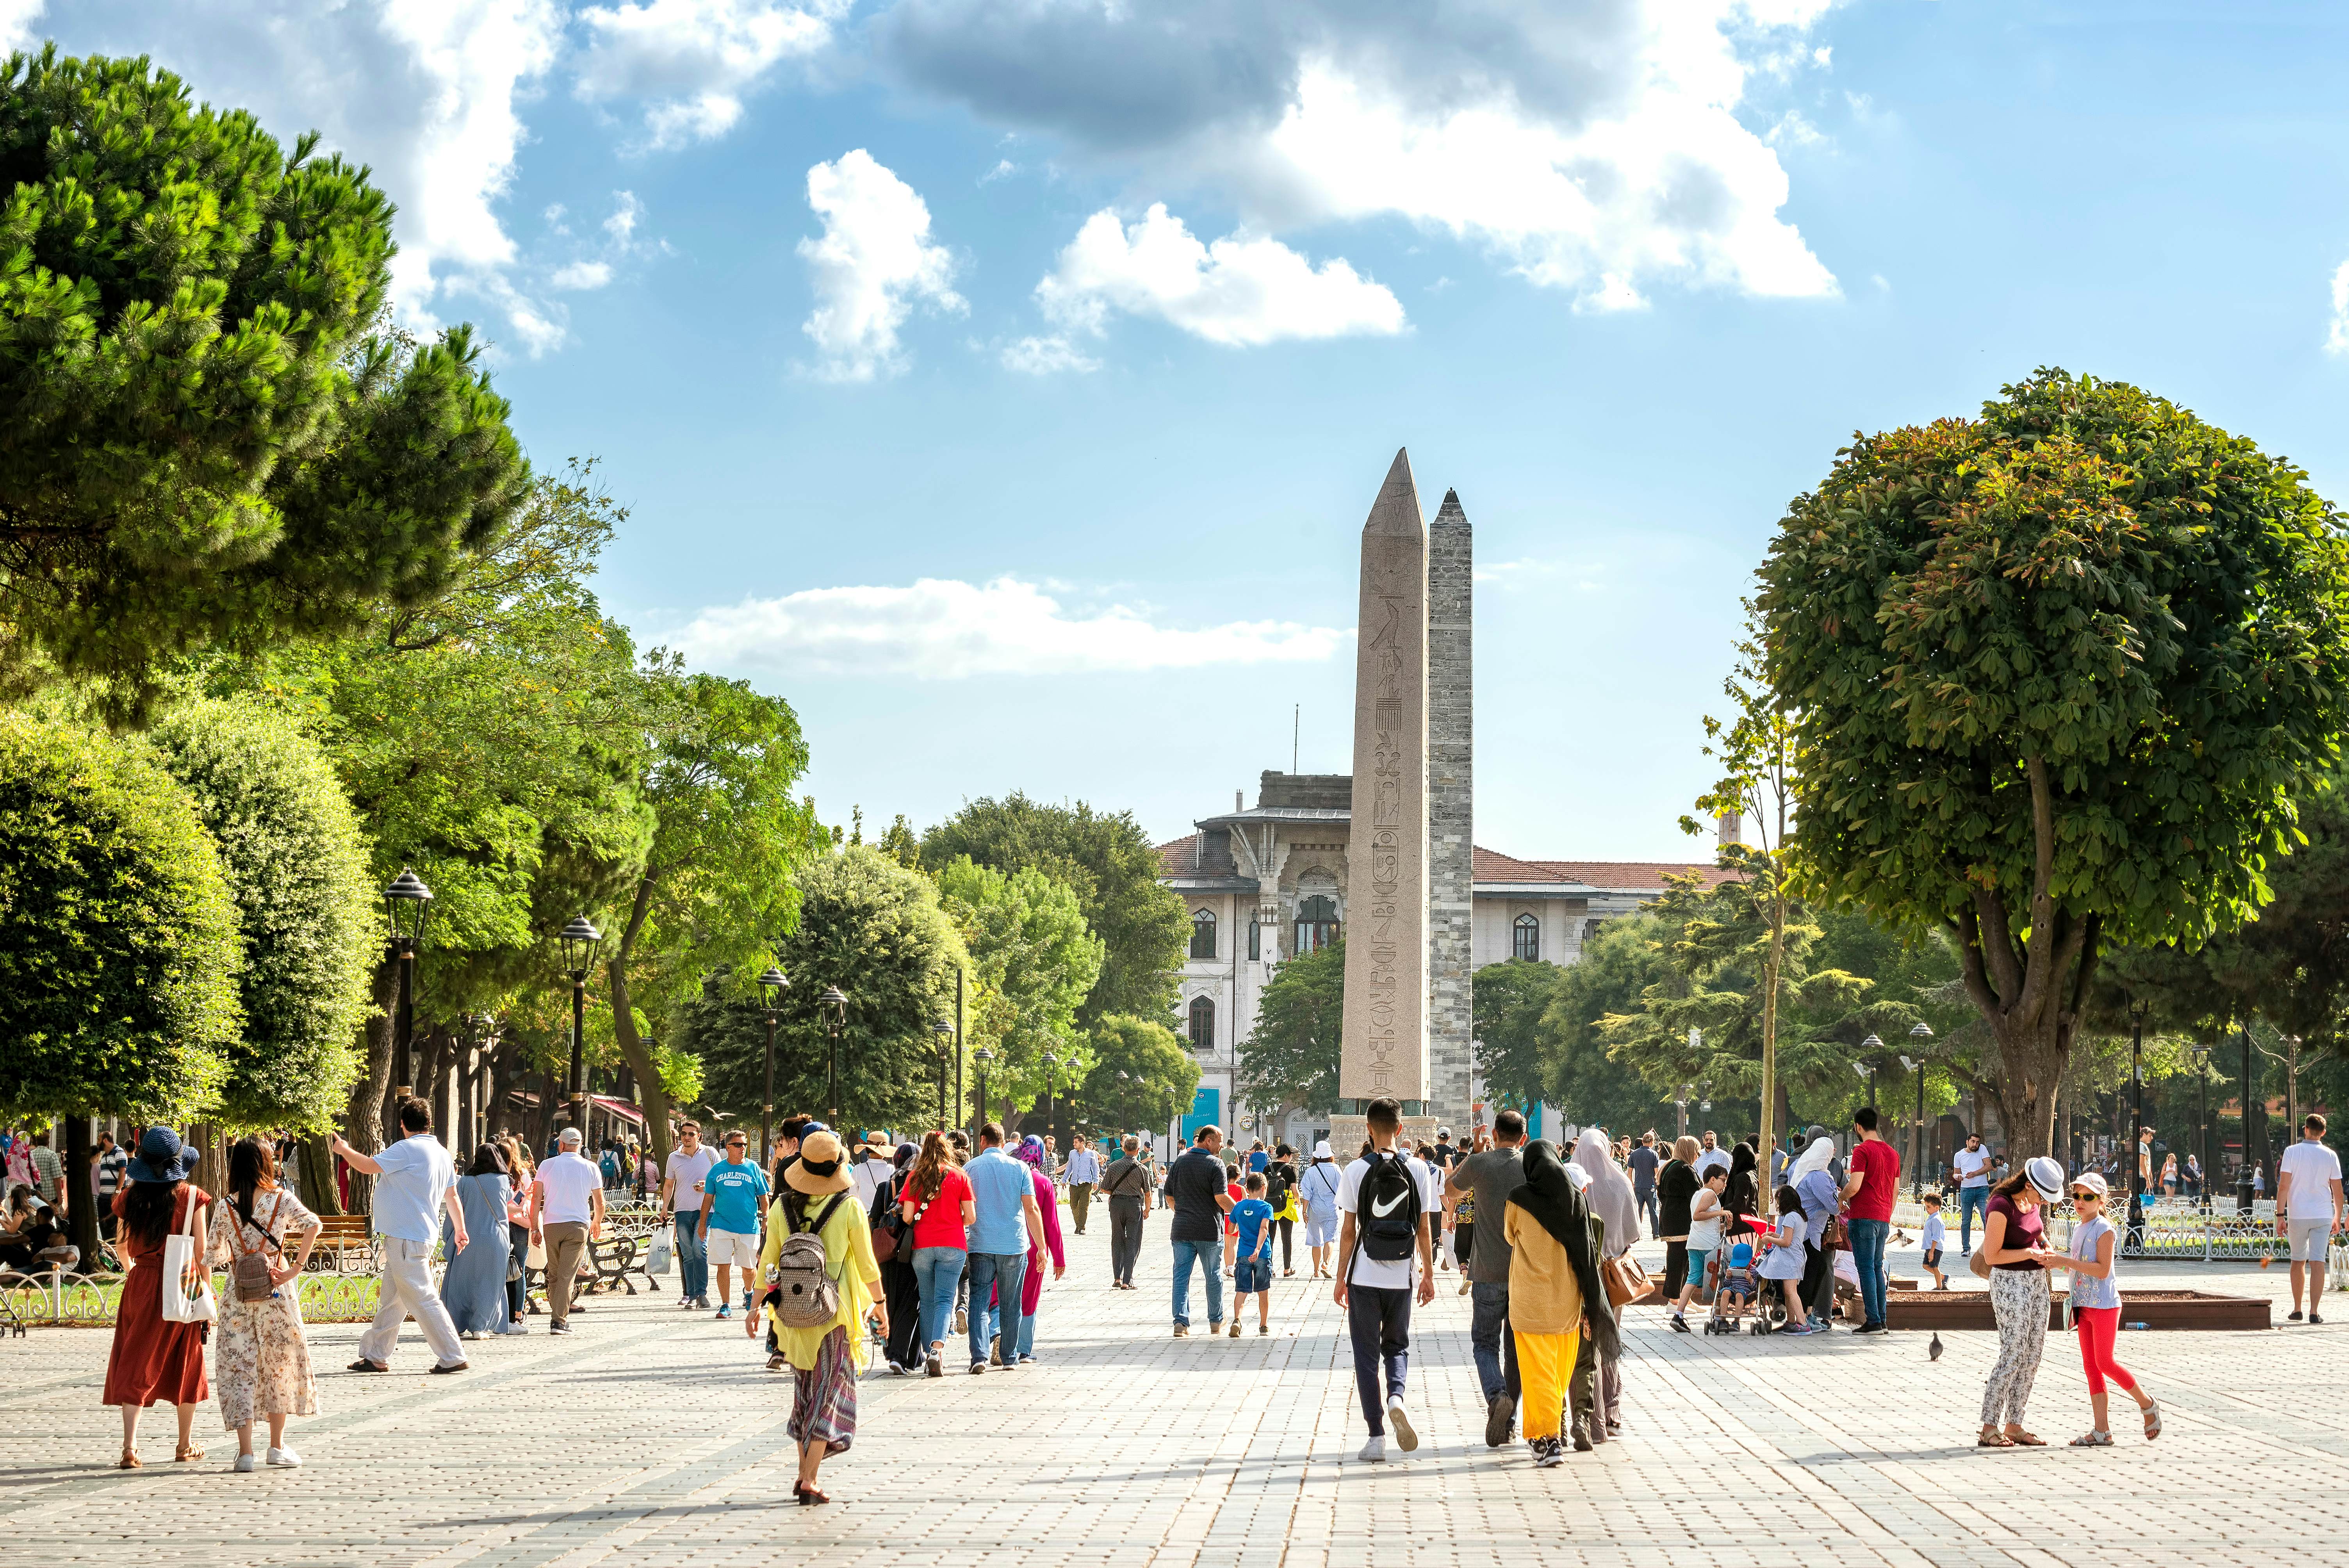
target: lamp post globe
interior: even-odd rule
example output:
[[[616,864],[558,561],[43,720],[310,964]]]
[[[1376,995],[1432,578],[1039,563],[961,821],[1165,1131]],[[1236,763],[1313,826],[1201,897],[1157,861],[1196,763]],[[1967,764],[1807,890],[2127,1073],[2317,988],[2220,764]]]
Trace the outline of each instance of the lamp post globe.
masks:
[[[385,889],[387,920],[397,959],[398,985],[396,1095],[403,1099],[411,1094],[414,1077],[412,1058],[414,968],[418,947],[429,917],[433,896],[428,885],[409,869],[404,868]]]
[[[764,1086],[758,1160],[762,1165],[771,1158],[771,1124],[776,1034],[781,997],[790,982],[780,967],[771,965],[757,978],[764,1001],[765,1047],[764,1052]]]

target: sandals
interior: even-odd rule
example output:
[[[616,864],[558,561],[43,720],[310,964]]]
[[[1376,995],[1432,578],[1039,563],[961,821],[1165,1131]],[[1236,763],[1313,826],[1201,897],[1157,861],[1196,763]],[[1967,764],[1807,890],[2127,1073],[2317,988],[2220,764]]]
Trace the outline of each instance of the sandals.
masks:
[[[2078,1448],[2113,1446],[2114,1439],[2108,1431],[2092,1430],[2071,1440],[2068,1446]]]
[[[794,1493],[799,1505],[816,1505],[828,1503],[831,1500],[827,1494],[806,1483],[795,1483]]]
[[[2005,1434],[2013,1446],[2031,1447],[2046,1446],[2044,1440],[2025,1430],[2017,1430]]]
[[[143,1463],[135,1452],[129,1449],[125,1449],[115,1469],[129,1470],[143,1468]]]
[[[388,1366],[378,1364],[363,1357],[349,1364],[347,1370],[356,1373],[381,1374],[388,1373]]]
[[[175,1451],[174,1459],[176,1462],[192,1462],[201,1461],[204,1457],[204,1449],[191,1444],[179,1447]]]
[[[2158,1439],[2162,1429],[2162,1421],[2158,1405],[2149,1400],[2142,1411],[2145,1437],[2149,1441]]]
[[[2015,1446],[2014,1442],[2002,1433],[1992,1431],[1978,1435],[1977,1447],[1990,1449],[2012,1448]]]

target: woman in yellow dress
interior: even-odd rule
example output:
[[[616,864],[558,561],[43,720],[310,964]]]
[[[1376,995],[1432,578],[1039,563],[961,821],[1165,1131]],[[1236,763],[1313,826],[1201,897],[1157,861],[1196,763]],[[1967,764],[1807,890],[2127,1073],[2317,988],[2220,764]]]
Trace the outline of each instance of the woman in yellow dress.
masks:
[[[804,1136],[798,1158],[785,1171],[785,1188],[770,1207],[761,1277],[772,1280],[786,1236],[803,1232],[822,1237],[825,1273],[838,1287],[838,1308],[824,1325],[794,1328],[774,1320],[775,1346],[794,1374],[794,1407],[787,1429],[800,1447],[799,1476],[793,1491],[801,1505],[827,1503],[831,1499],[814,1486],[820,1461],[850,1448],[855,1429],[857,1376],[869,1358],[868,1316],[885,1338],[888,1332],[886,1305],[876,1290],[880,1271],[872,1251],[867,1212],[848,1194],[854,1185],[838,1137],[826,1129]],[[745,1333],[755,1338],[774,1302],[771,1293],[765,1313],[751,1314]]]

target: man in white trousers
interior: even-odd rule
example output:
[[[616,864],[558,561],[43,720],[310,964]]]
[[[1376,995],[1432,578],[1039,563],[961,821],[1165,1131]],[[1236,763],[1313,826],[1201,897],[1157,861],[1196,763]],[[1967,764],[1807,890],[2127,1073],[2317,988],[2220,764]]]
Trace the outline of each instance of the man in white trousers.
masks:
[[[446,1211],[460,1252],[469,1243],[460,1201],[455,1193],[456,1171],[449,1153],[430,1132],[430,1110],[424,1099],[409,1098],[398,1109],[403,1138],[373,1158],[358,1151],[336,1134],[330,1146],[354,1171],[376,1178],[372,1204],[373,1229],[382,1239],[384,1260],[378,1313],[359,1343],[359,1357],[347,1368],[354,1373],[384,1373],[404,1319],[413,1315],[437,1357],[433,1374],[454,1374],[469,1367],[451,1319],[432,1281],[429,1260],[440,1233],[439,1211]]]

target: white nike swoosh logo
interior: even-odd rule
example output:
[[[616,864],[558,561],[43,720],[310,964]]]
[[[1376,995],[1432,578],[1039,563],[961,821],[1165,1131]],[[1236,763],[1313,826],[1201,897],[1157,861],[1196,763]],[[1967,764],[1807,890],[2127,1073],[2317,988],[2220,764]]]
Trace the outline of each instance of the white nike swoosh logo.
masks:
[[[1404,1200],[1405,1195],[1399,1194],[1381,1208],[1374,1199],[1371,1204],[1371,1211],[1374,1217],[1384,1217],[1394,1211]]]

